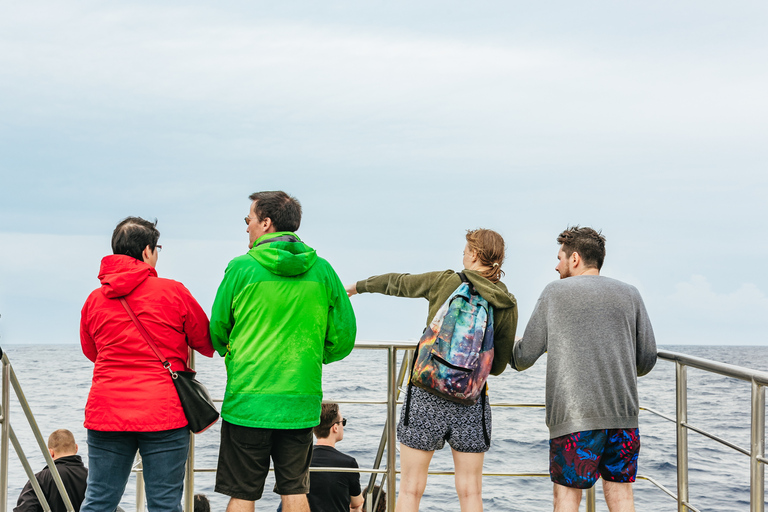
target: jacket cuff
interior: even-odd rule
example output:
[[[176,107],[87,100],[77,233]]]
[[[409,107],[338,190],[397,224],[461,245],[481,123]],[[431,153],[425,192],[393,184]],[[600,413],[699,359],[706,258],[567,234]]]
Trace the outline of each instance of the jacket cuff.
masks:
[[[367,284],[367,280],[361,280],[356,283],[356,289],[357,293],[364,293],[368,292]]]

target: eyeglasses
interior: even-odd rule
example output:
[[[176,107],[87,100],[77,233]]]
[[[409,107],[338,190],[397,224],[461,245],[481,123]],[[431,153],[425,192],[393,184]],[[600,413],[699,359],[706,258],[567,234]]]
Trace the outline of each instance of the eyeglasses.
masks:
[[[335,422],[334,421],[334,425],[340,423],[343,425],[341,426],[346,426],[347,422],[347,420],[346,418],[342,418],[342,420]]]
[[[159,253],[162,249],[162,245],[157,244],[156,247],[156,248]]]
[[[247,216],[244,219],[246,225],[250,225],[251,220],[254,220],[251,217]]]

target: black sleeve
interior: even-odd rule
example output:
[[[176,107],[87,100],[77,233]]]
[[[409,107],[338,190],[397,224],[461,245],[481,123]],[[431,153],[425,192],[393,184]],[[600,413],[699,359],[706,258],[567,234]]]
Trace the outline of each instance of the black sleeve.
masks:
[[[349,477],[349,491],[350,497],[355,496],[359,496],[362,492],[360,484],[360,473],[348,473]],[[352,459],[351,467],[357,468],[359,467],[355,459]]]
[[[32,487],[30,482],[27,482],[17,500],[17,505],[13,510],[13,512],[43,512],[43,509]]]

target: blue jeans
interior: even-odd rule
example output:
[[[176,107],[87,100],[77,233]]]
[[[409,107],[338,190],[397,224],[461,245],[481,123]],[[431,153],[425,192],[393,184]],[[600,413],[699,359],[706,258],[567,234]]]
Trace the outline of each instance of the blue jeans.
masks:
[[[181,503],[186,460],[189,448],[190,433],[187,427],[177,429],[155,432],[109,432],[89,430],[87,435],[89,464],[89,469],[85,499],[80,509],[81,512],[96,512],[115,511],[122,497],[138,449],[142,459],[147,505],[149,512],[182,512]]]

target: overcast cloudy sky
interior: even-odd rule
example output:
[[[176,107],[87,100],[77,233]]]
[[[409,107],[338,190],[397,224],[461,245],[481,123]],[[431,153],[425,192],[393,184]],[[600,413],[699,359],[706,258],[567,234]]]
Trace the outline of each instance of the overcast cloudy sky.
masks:
[[[417,272],[460,267],[464,230],[481,226],[498,230],[508,243],[505,281],[520,303],[521,332],[542,288],[556,277],[556,235],[570,223],[601,228],[609,241],[603,274],[635,284],[644,296],[660,344],[768,344],[768,234],[766,229],[768,181],[768,5],[763,1],[521,2],[513,1],[141,2],[27,0],[4,2],[0,26],[0,343],[77,343],[80,306],[93,288],[115,224],[128,214],[158,219],[164,248],[157,268],[161,275],[183,281],[208,311],[228,260],[248,249],[244,223],[250,192],[281,188],[301,199],[305,215],[299,235],[333,264],[344,283],[385,272]],[[364,295],[353,298],[362,339],[417,339],[426,319],[426,302]]]

